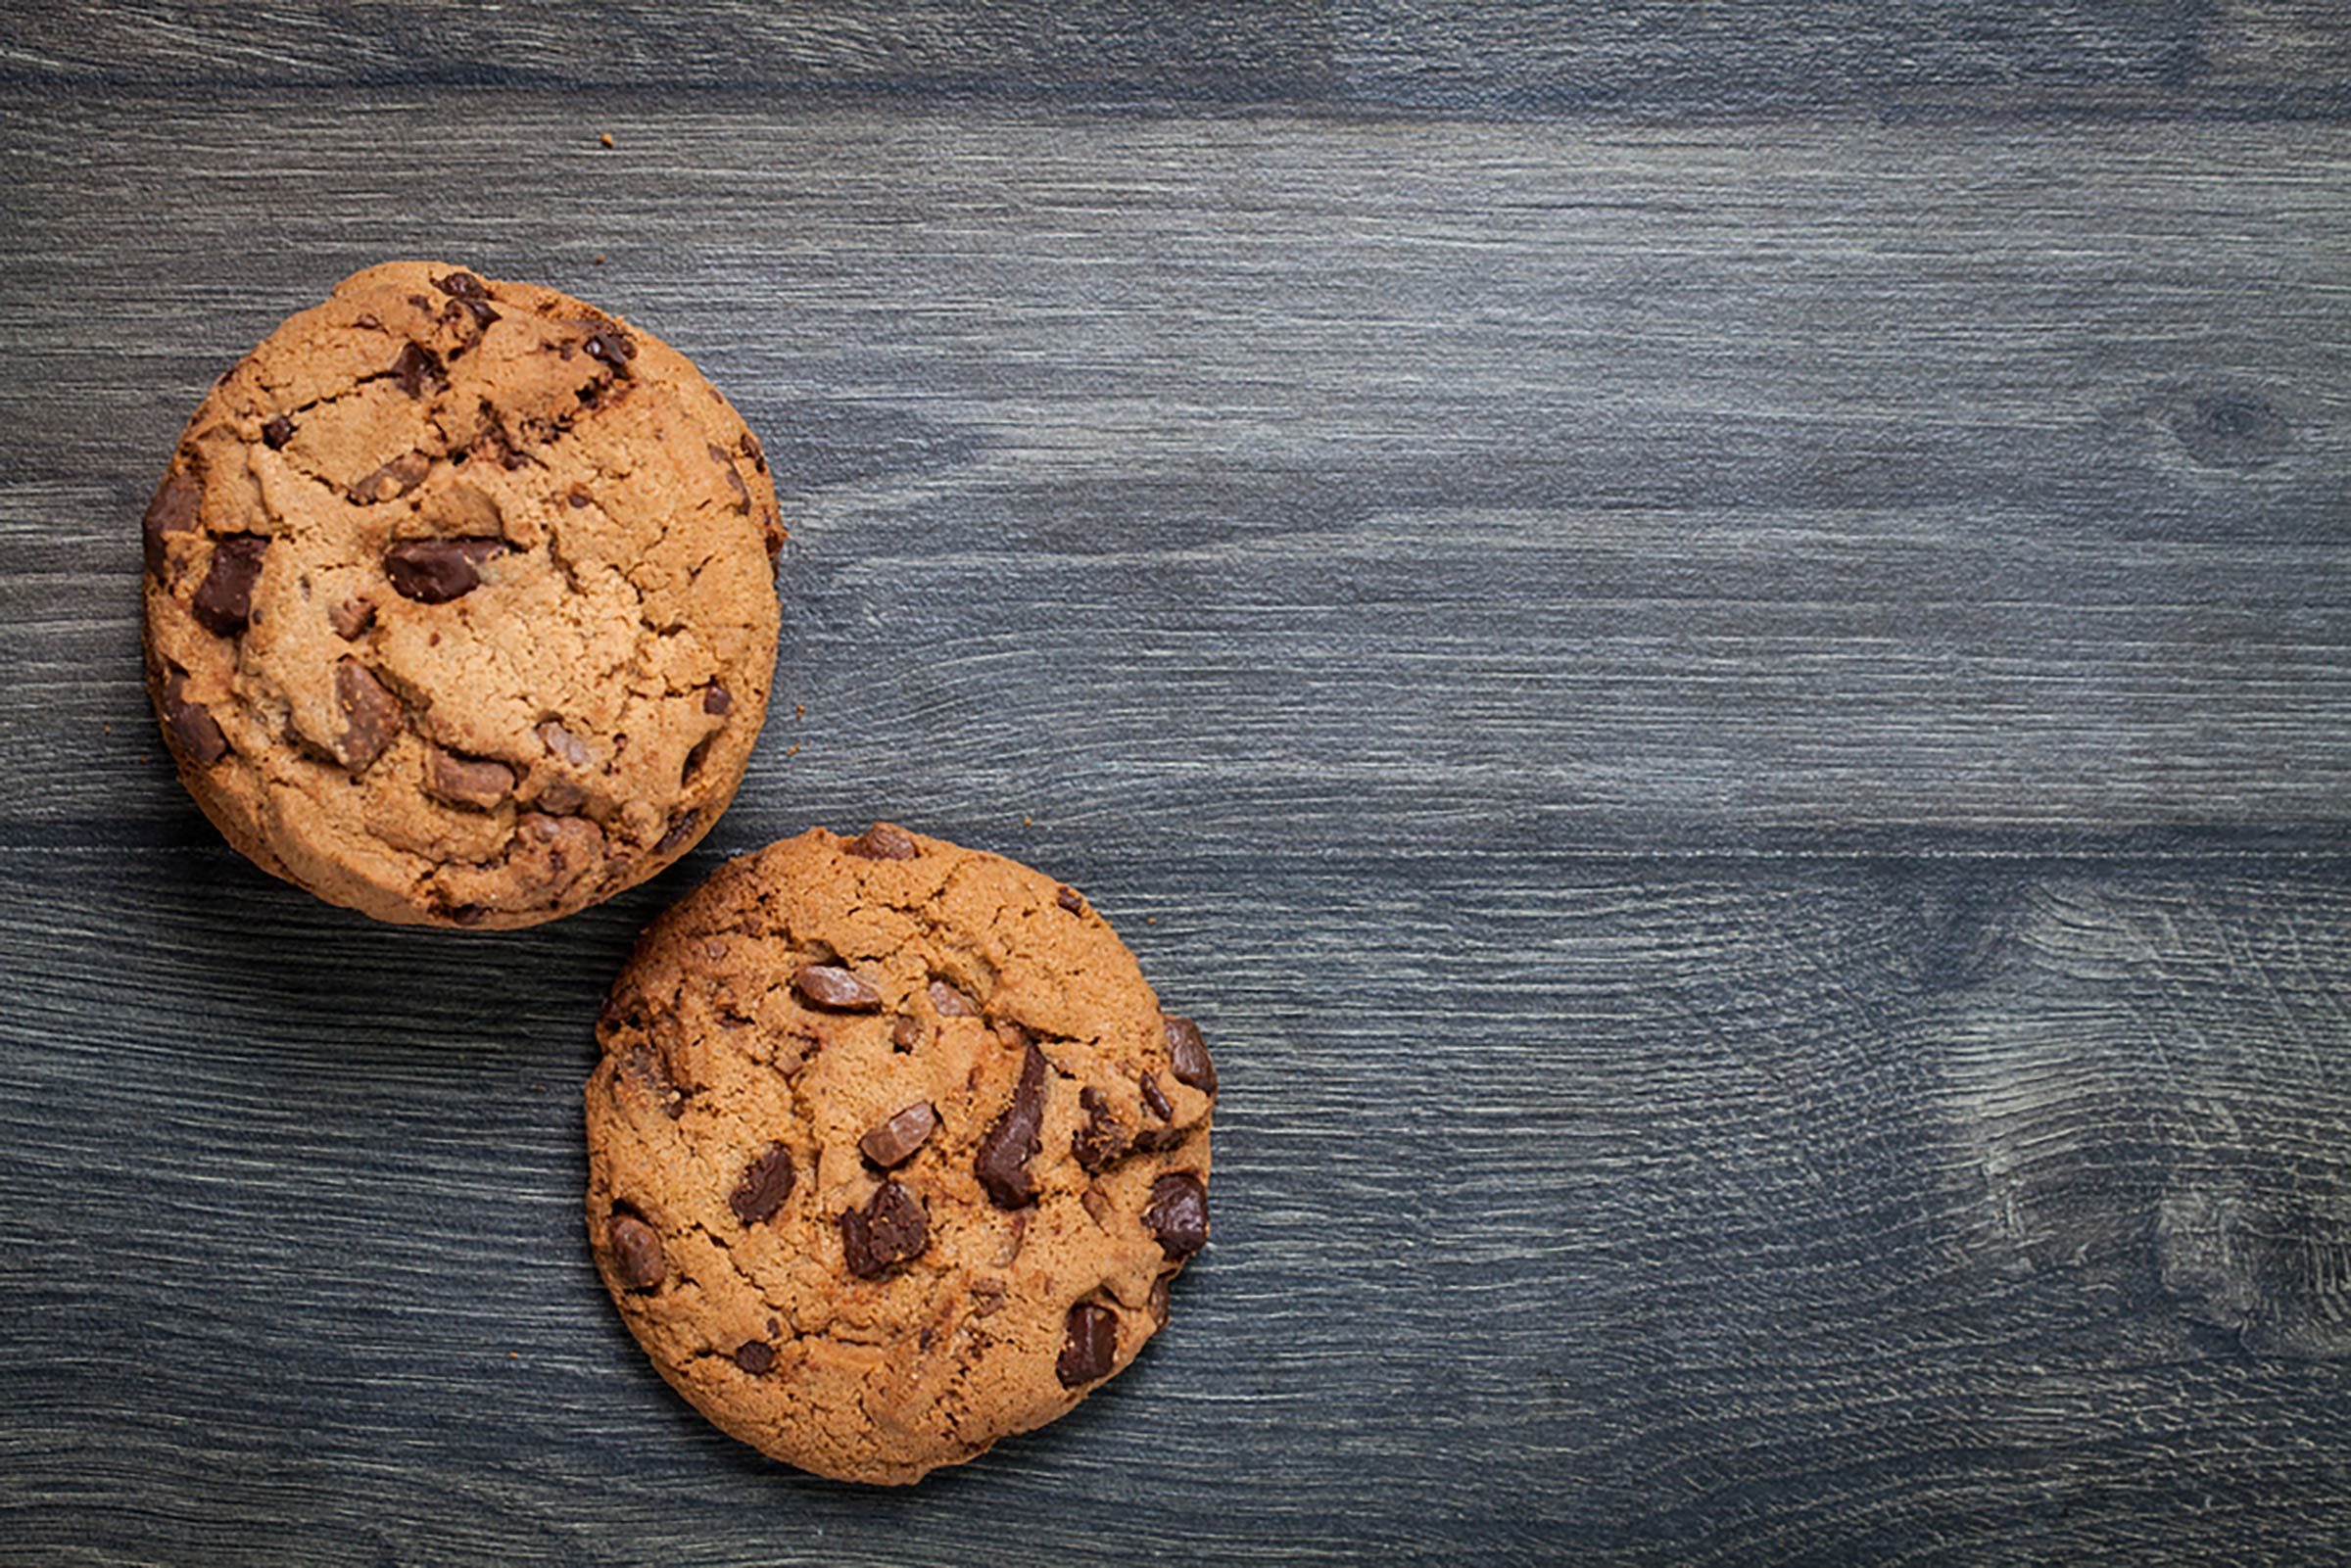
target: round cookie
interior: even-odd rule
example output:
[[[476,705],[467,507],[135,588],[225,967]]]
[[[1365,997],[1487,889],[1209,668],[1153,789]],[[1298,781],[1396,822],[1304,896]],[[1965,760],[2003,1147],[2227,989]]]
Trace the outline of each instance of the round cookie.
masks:
[[[683,357],[647,334],[565,294],[426,262],[392,262],[348,277],[323,304],[292,316],[223,377],[194,412],[144,520],[146,670],[157,712],[187,787],[229,842],[264,868],[327,899],[386,921],[505,928],[574,912],[653,875],[694,844],[731,801],[765,715],[779,632],[772,557],[784,537],[761,447],[727,401]]]
[[[903,1484],[1058,1417],[1127,1364],[1168,1317],[1167,1282],[1205,1241],[1215,1072],[1196,1026],[1164,1014],[1128,949],[1081,896],[1024,866],[880,824],[851,840],[818,829],[731,862],[648,927],[613,987],[598,1028],[602,1057],[586,1088],[591,1246],[608,1292],[660,1373],[720,1428],[780,1460],[840,1480]]]

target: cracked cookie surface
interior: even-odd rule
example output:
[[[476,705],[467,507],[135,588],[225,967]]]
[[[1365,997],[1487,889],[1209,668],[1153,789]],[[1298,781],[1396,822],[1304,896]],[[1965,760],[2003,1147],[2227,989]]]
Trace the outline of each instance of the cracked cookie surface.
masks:
[[[435,263],[392,261],[347,278],[323,304],[293,315],[220,380],[191,418],[144,519],[146,661],[154,706],[187,787],[231,844],[265,869],[329,900],[392,922],[497,927],[524,927],[579,910],[652,876],[698,840],[734,796],[766,712],[779,630],[772,559],[784,537],[762,449],[731,405],[684,357],[637,328],[564,294]]]
[[[731,862],[648,927],[612,988],[598,1028],[601,1057],[586,1087],[589,1236],[599,1269],[626,1322],[663,1376],[720,1428],[779,1459],[839,1480],[903,1484],[1058,1417],[1128,1363],[1168,1317],[1168,1282],[1205,1242],[1215,1071],[1197,1027],[1163,1011],[1127,948],[1081,895],[1019,864],[880,824],[852,839],[816,830]]]

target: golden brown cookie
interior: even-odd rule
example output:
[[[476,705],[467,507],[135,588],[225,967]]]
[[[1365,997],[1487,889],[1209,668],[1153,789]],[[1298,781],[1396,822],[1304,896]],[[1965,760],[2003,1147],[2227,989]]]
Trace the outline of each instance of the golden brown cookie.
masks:
[[[839,1480],[904,1484],[1059,1416],[1125,1365],[1168,1318],[1167,1282],[1206,1241],[1214,1070],[1196,1026],[1166,1015],[1117,934],[1079,894],[1015,862],[879,825],[851,840],[818,829],[731,862],[648,927],[612,990],[598,1030],[603,1055],[586,1089],[591,1246],[608,1291],[660,1373],[722,1429],[775,1457]]]
[[[642,331],[561,293],[425,262],[389,262],[347,278],[325,303],[292,316],[223,377],[194,413],[145,518],[147,664],[151,694],[186,786],[231,843],[270,873],[387,922],[524,927],[578,910],[651,876],[694,844],[731,801],[763,722],[779,630],[771,558],[783,536],[761,448],[726,400],[683,357]]]

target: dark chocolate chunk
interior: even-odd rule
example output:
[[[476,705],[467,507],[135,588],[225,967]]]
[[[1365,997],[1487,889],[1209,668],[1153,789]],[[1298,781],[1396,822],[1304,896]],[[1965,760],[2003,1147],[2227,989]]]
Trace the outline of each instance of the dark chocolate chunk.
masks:
[[[1209,1053],[1199,1029],[1191,1019],[1164,1014],[1163,1020],[1174,1074],[1179,1081],[1203,1091],[1213,1097],[1217,1091],[1217,1078]]]
[[[1085,909],[1084,899],[1076,890],[1063,885],[1057,892],[1057,903],[1064,909],[1075,914],[1083,914]]]
[[[181,750],[198,763],[209,766],[226,755],[229,748],[220,727],[204,704],[186,699],[181,693],[185,676],[174,675],[167,686],[163,705],[167,729]]]
[[[893,1022],[891,1032],[892,1049],[899,1052],[909,1052],[921,1043],[922,1036],[922,1026],[918,1020],[909,1015],[900,1015]]]
[[[270,540],[263,535],[239,534],[224,537],[216,541],[208,574],[189,603],[196,620],[216,637],[229,638],[243,631],[250,620],[252,595],[263,569],[263,557]]]
[[[1112,1202],[1107,1192],[1097,1184],[1089,1184],[1080,1195],[1081,1206],[1098,1226],[1106,1227],[1108,1218],[1113,1207]]]
[[[918,1102],[899,1111],[883,1123],[866,1132],[858,1145],[865,1159],[882,1169],[893,1168],[911,1158],[932,1135],[939,1122],[934,1106],[927,1102]]]
[[[732,696],[723,685],[713,682],[703,689],[702,707],[705,714],[712,716],[725,716],[731,711],[733,704]]]
[[[1140,1095],[1148,1109],[1163,1121],[1173,1119],[1173,1107],[1152,1072],[1144,1071],[1140,1077]]]
[[[975,1162],[975,1173],[996,1207],[1009,1210],[1023,1207],[1034,1201],[1034,1184],[1028,1164],[1038,1151],[1045,1094],[1046,1059],[1032,1043],[1027,1047],[1020,1076],[1010,1104],[982,1141]]]
[[[608,1249],[614,1270],[624,1285],[631,1290],[649,1291],[660,1286],[666,1275],[666,1265],[659,1237],[652,1228],[635,1214],[616,1211],[611,1216],[607,1230]]]
[[[1156,1235],[1166,1259],[1178,1261],[1197,1252],[1209,1238],[1207,1198],[1204,1184],[1191,1172],[1171,1172],[1158,1177],[1152,1185],[1150,1201],[1143,1214],[1144,1225]]]
[[[385,463],[354,483],[348,493],[353,501],[360,504],[375,504],[406,495],[423,481],[431,470],[431,458],[420,451],[411,451]]]
[[[1081,1304],[1071,1308],[1067,1318],[1064,1346],[1056,1362],[1056,1376],[1066,1388],[1075,1388],[1099,1380],[1110,1372],[1117,1354],[1117,1318],[1109,1308],[1095,1304]]]
[[[429,751],[425,778],[427,791],[444,802],[485,811],[492,810],[504,801],[512,789],[514,780],[511,769],[496,760],[465,757],[435,746]]]
[[[202,490],[196,479],[187,473],[175,471],[168,475],[157,490],[144,515],[143,528],[146,566],[160,577],[166,562],[166,534],[191,532],[197,525]]]
[[[458,271],[433,281],[436,288],[453,298],[460,306],[472,313],[478,325],[485,328],[500,318],[500,313],[490,305],[487,291],[481,279],[465,272]]]
[[[793,1189],[796,1173],[790,1151],[781,1144],[771,1144],[766,1151],[749,1163],[728,1199],[729,1207],[745,1226],[767,1219],[779,1211]]]
[[[399,699],[368,670],[354,658],[346,657],[338,661],[335,678],[336,698],[346,717],[346,730],[340,741],[340,754],[346,768],[354,774],[361,773],[382,755],[405,726],[406,713]]]
[[[853,1012],[876,1011],[882,1006],[882,999],[874,988],[843,968],[827,965],[806,965],[797,970],[792,979],[792,987],[807,1005],[828,1010]]]
[[[920,1256],[928,1244],[927,1214],[918,1199],[894,1180],[884,1180],[862,1211],[848,1211],[841,1217],[844,1258],[850,1272],[860,1278],[875,1278],[892,1266]]]
[[[582,346],[586,354],[615,371],[625,373],[627,361],[633,358],[636,351],[632,340],[616,326],[606,323],[596,328]]]
[[[654,846],[655,854],[668,854],[689,840],[693,835],[699,822],[699,808],[691,808],[675,816]]]
[[[461,597],[481,584],[480,564],[506,554],[509,547],[503,540],[470,538],[466,539],[416,539],[395,544],[385,556],[385,570],[394,590],[411,601],[438,605]]]
[[[1080,1105],[1088,1114],[1088,1122],[1072,1134],[1073,1154],[1082,1167],[1091,1172],[1098,1172],[1113,1164],[1128,1151],[1128,1139],[1125,1124],[1115,1114],[1109,1097],[1097,1089],[1089,1087],[1080,1091]]]
[[[920,848],[911,834],[894,825],[887,823],[877,823],[843,846],[845,853],[862,858],[881,860],[909,860],[919,857]]]
[[[1170,1319],[1170,1306],[1168,1280],[1164,1275],[1154,1280],[1148,1296],[1147,1307],[1156,1324],[1163,1329]]]
[[[487,906],[476,903],[467,903],[450,907],[447,911],[448,918],[460,927],[474,927],[486,920],[490,912]]]
[[[373,627],[376,617],[376,606],[369,598],[356,597],[341,602],[327,611],[330,626],[340,638],[347,641],[356,641]]]
[[[279,414],[266,421],[262,428],[262,436],[264,446],[273,451],[280,451],[289,443],[297,428],[287,416]]]
[[[967,995],[948,983],[935,979],[928,985],[928,994],[934,1009],[941,1017],[980,1017],[980,1009]]]
[[[733,1357],[740,1369],[752,1376],[763,1376],[772,1368],[775,1358],[774,1350],[767,1342],[757,1340],[744,1342],[735,1352]]]
[[[431,352],[412,342],[404,344],[391,368],[391,373],[410,399],[421,398],[431,382],[444,378],[438,358]]]

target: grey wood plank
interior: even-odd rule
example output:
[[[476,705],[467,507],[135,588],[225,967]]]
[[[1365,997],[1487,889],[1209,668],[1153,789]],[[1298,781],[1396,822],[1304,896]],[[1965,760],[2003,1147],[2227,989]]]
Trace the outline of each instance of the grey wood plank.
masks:
[[[969,0],[881,6],[850,0],[778,7],[740,0],[688,7],[597,3],[549,7],[349,6],[326,0],[256,0],[233,8],[179,3],[21,7],[0,21],[0,79],[28,84],[324,85],[375,90],[422,85],[638,88],[652,84],[792,93],[1141,106],[1279,102],[1502,116],[1561,113],[1660,117],[1890,115],[2342,118],[2351,113],[2351,24],[2328,0],[2245,0],[2127,6],[1949,0],[1893,8],[1851,0],[1802,6],[1705,7],[1651,0],[1583,7],[1416,0],[1305,0],[1173,7],[1136,0],[1094,0],[1045,7]]]
[[[1979,1560],[1986,1555],[2304,1562],[2351,1548],[2350,1064],[2351,860],[2233,873],[2154,863],[1375,858],[1271,864],[1243,883],[1215,862],[1163,862],[1072,828],[1029,847],[1122,924],[1166,996],[1202,1013],[1224,1066],[1215,1246],[1181,1283],[1173,1332],[1072,1419],[911,1494],[868,1495],[770,1467],[706,1428],[647,1372],[604,1302],[580,1239],[578,1098],[596,999],[638,920],[694,873],[569,923],[495,942],[370,927],[266,885],[224,900],[225,849],[5,851],[0,909],[14,957],[0,1144],[13,1219],[0,1284],[24,1332],[0,1340],[0,1539],[22,1559],[1062,1561],[1103,1549],[1185,1559],[1587,1555],[1619,1561]]]
[[[132,789],[144,823],[169,794],[136,715],[132,518],[200,387],[282,313],[363,261],[418,250],[575,287],[699,356],[771,443],[790,510],[784,696],[751,794],[804,817],[965,812],[1100,824],[1159,852],[1437,844],[1473,831],[1546,847],[1815,843],[1822,832],[2339,832],[2351,793],[2351,460],[2343,280],[2351,271],[2345,133],[2327,128],[1736,129],[916,116],[857,107],[783,116],[748,107],[423,91],[405,97],[46,102],[0,154],[15,222],[0,240],[10,449],[0,463],[0,649],[17,675],[0,694],[16,763],[0,781],[0,832],[19,842],[91,831]],[[419,209],[407,168],[496,169],[496,201]]]

